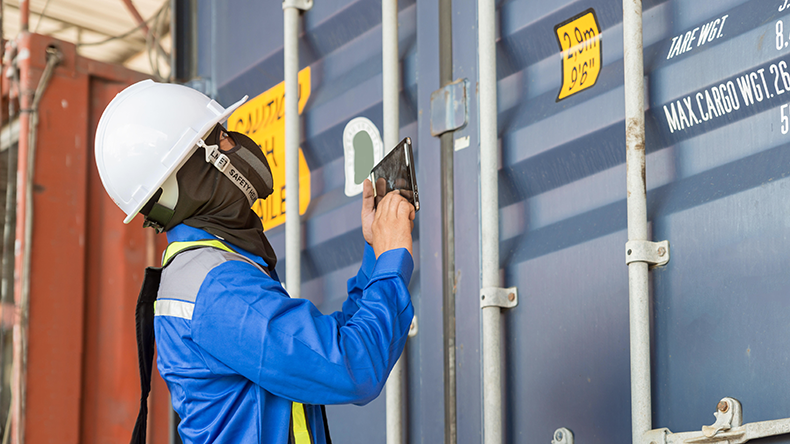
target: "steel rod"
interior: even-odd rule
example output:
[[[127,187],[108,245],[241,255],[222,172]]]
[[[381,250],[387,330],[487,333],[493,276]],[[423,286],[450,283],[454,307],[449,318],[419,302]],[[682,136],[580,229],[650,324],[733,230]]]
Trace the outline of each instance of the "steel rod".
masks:
[[[481,283],[483,287],[500,287],[499,270],[499,234],[497,130],[495,19],[496,8],[494,0],[478,0],[478,31],[480,146],[481,239]],[[500,333],[501,329],[501,309],[497,307],[482,308],[483,361],[484,444],[498,444],[503,443],[502,406],[501,357]]]
[[[648,240],[646,200],[645,161],[644,79],[642,27],[642,0],[624,0],[623,5],[625,115],[626,131],[627,209],[628,240]],[[628,265],[629,279],[629,309],[631,376],[632,436],[634,444],[640,442],[644,433],[652,429],[651,404],[650,337],[649,327],[650,319],[648,277],[648,264],[644,262],[635,262]]]
[[[385,150],[390,151],[396,146],[399,140],[399,95],[400,85],[399,62],[398,21],[398,0],[382,0],[382,70],[383,92],[383,134]],[[404,444],[406,419],[404,398],[405,382],[404,358],[400,357],[391,372],[386,384],[386,444]]]
[[[290,297],[300,298],[301,272],[300,267],[301,241],[299,204],[299,183],[298,166],[299,132],[298,95],[298,28],[299,10],[295,7],[285,7],[284,12],[284,52],[285,100],[286,186],[286,285]]]
[[[442,240],[442,272],[443,306],[444,372],[444,394],[445,444],[453,444],[457,443],[456,360],[456,310],[454,220],[454,166],[453,131],[440,135],[440,189]],[[442,88],[453,81],[452,10],[452,0],[439,0],[439,79]]]

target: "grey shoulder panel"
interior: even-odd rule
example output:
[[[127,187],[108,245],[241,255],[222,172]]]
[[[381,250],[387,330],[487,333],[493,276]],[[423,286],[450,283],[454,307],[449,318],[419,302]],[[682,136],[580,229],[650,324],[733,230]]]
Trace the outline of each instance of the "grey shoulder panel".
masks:
[[[240,254],[232,253],[209,247],[205,247],[184,251],[175,256],[172,260],[163,270],[158,294],[158,298],[175,299],[194,303],[200,288],[208,273],[219,265],[231,260],[243,261],[251,264],[262,270],[260,266]]]
[[[223,251],[212,248],[199,248],[179,253],[163,270],[159,289],[158,298],[177,299],[194,303],[200,288],[208,273],[217,266],[227,261]]]

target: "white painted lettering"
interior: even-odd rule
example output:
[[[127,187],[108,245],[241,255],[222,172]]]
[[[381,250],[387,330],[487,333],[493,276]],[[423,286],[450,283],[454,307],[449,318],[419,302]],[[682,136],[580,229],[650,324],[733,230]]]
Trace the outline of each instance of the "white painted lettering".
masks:
[[[754,99],[751,87],[749,82],[748,75],[745,75],[735,79],[740,89],[743,97],[745,106],[749,106],[754,103]]]
[[[689,126],[693,126],[695,124],[699,124],[700,122],[693,111],[692,106],[691,99],[690,95],[689,97],[683,99],[683,102],[687,109],[688,114],[691,125]]]
[[[716,19],[712,26],[708,41],[709,42],[716,38],[719,22],[720,24],[720,19]]]
[[[716,38],[720,38],[722,35],[723,28],[727,18],[728,18],[728,15],[726,15],[722,17],[721,27],[720,25],[719,31],[716,37]]]
[[[761,102],[763,99],[762,91],[759,82],[755,83],[758,77],[757,73],[753,72],[749,74],[750,82],[752,88],[754,92],[754,96],[757,102]]]
[[[701,103],[701,99],[704,98],[703,94],[699,92],[696,95],[696,99],[698,107],[698,109],[703,120],[704,121],[710,120],[708,116],[704,111]]]
[[[720,116],[715,108],[712,100],[708,90],[706,90],[705,93],[706,100],[707,106],[707,110],[711,116],[719,117]]]
[[[697,27],[691,31],[690,39],[685,49],[684,48],[684,52],[691,50],[697,31],[701,28]]]
[[[687,31],[683,39],[683,42],[680,49],[679,54],[683,54],[686,50],[687,45],[691,37],[691,31]]]
[[[683,107],[680,102],[681,101],[677,101],[677,105],[678,115],[681,125],[681,129],[685,129],[685,127],[690,127],[691,125],[683,109]]]
[[[726,86],[727,85],[721,84],[718,88],[720,94],[722,98],[722,102],[725,110],[728,113],[732,112],[732,105],[728,93],[727,95],[727,90]]]
[[[724,107],[722,106],[720,94],[718,89],[714,87],[711,91],[716,107],[717,110],[719,115],[724,115],[725,113]]]
[[[693,49],[695,46],[698,47],[719,38],[723,35],[723,29],[728,15],[721,17],[696,27],[691,30],[674,37],[672,39],[666,59],[670,59]]]
[[[762,68],[757,71],[761,77],[764,88],[766,98],[770,98],[773,97],[773,94],[770,94],[764,74],[765,69],[763,68]]]
[[[704,25],[703,25],[701,29],[699,39],[697,43],[698,48],[699,47],[705,43],[709,35],[712,25],[712,23],[708,23]]]
[[[675,109],[674,102],[670,102],[670,108],[669,110],[665,104],[663,107],[667,120],[668,125],[671,133],[675,133],[673,132],[680,129],[680,122],[678,121],[678,117]]]
[[[732,81],[728,81],[726,85],[728,94],[732,101],[732,108],[737,111],[740,107],[739,101],[735,87],[735,86]]]
[[[677,40],[678,42],[679,37],[674,37],[672,40],[671,46],[667,56],[667,59],[669,59],[673,57],[674,55],[676,44]]]

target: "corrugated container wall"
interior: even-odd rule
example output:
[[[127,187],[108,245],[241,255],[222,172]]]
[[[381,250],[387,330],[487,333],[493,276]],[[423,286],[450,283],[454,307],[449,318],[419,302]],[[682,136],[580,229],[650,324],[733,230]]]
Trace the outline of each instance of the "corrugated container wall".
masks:
[[[790,416],[787,375],[790,352],[790,272],[790,181],[789,121],[790,85],[790,8],[785,0],[645,0],[643,4],[646,95],[648,215],[653,239],[671,241],[671,262],[651,272],[653,426],[688,432],[712,423],[716,404],[725,395],[742,401],[745,423]],[[498,122],[501,166],[499,174],[501,272],[504,286],[518,286],[520,304],[505,314],[505,442],[550,442],[555,429],[568,426],[580,443],[621,443],[630,441],[628,282],[625,260],[626,216],[622,3],[614,0],[505,0],[497,5]],[[311,67],[311,91],[303,115],[301,147],[311,173],[311,201],[303,218],[302,293],[327,313],[339,308],[345,296],[345,282],[361,261],[360,197],[345,195],[343,128],[352,118],[364,116],[382,129],[381,4],[375,0],[318,0],[301,18],[300,68]],[[444,433],[442,338],[439,140],[430,135],[430,94],[439,88],[437,2],[399,1],[401,84],[400,107],[401,136],[413,137],[422,205],[414,232],[416,272],[410,286],[420,331],[407,345],[409,443],[441,443]],[[477,74],[477,14],[475,2],[455,0],[452,21],[454,78],[470,80],[469,123],[455,134],[455,203],[458,441],[464,444],[482,441],[480,308]],[[254,97],[283,81],[283,15],[279,1],[198,1],[198,73],[204,87],[226,106],[246,94]],[[335,442],[384,442],[384,395],[366,407],[340,406],[327,409]],[[591,11],[601,40],[586,77],[564,65],[562,26]],[[267,231],[278,254],[284,255],[284,225]],[[284,276],[283,259],[277,269]]]
[[[112,98],[127,86],[147,76],[122,67],[98,62],[78,55],[75,45],[46,36],[21,32],[12,43],[19,56],[7,57],[4,72],[15,74],[2,80],[3,104],[7,106],[9,97],[16,105],[19,127],[15,247],[16,283],[3,310],[4,323],[14,322],[13,335],[14,375],[9,375],[10,362],[4,360],[4,378],[11,379],[13,402],[10,413],[1,412],[11,427],[3,433],[8,442],[44,443],[50,442],[91,444],[128,441],[140,403],[134,324],[135,305],[145,266],[155,264],[156,250],[164,247],[141,228],[139,219],[133,225],[123,225],[123,214],[103,190],[94,159],[93,140],[100,115]],[[157,375],[154,379],[149,411],[150,443],[159,444],[169,442],[169,396],[163,380]],[[30,253],[25,247],[23,229],[27,224],[33,232]],[[25,212],[27,183],[31,183],[32,213]],[[25,278],[30,282],[27,314],[22,299]],[[29,131],[33,115],[38,115],[38,127],[35,133]],[[30,272],[24,270],[24,255],[30,254]],[[20,349],[21,336],[26,338],[27,354]],[[33,177],[27,175],[27,163],[33,162]],[[11,357],[11,348],[6,343],[5,358]],[[12,131],[3,131],[4,143],[10,135]],[[38,89],[38,102],[30,100]],[[48,63],[57,54],[57,64]]]

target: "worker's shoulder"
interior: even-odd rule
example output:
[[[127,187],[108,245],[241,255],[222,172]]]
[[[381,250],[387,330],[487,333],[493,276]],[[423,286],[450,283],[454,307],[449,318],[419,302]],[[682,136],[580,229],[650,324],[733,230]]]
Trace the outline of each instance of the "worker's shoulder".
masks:
[[[159,292],[160,296],[172,294],[191,295],[190,300],[194,300],[207,276],[216,268],[228,262],[239,263],[256,268],[251,262],[239,254],[208,247],[203,247],[183,251],[177,254],[163,270]]]

